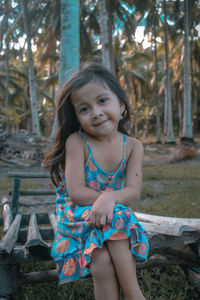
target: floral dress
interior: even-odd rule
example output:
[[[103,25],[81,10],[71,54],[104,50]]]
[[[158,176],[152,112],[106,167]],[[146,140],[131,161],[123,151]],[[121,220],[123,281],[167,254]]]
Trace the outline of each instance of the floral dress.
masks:
[[[97,248],[102,248],[105,241],[110,240],[130,239],[130,245],[132,254],[136,256],[136,260],[141,262],[147,259],[149,248],[147,236],[146,232],[137,219],[133,212],[130,208],[120,204],[115,205],[113,218],[111,224],[104,225],[102,228],[91,227],[85,220],[93,206],[79,206],[73,203],[70,199],[67,192],[65,176],[59,185],[56,190],[57,196],[56,202],[57,220],[57,228],[51,254],[57,264],[58,275],[60,279],[59,283],[62,284],[85,276],[90,274],[91,253]],[[116,171],[112,173],[107,172],[102,169],[93,158],[91,148],[83,132],[81,134],[86,143],[89,150],[89,156],[85,166],[85,184],[90,188],[99,192],[107,190],[118,190],[123,188],[126,170],[126,144],[127,138],[124,134],[123,158]]]

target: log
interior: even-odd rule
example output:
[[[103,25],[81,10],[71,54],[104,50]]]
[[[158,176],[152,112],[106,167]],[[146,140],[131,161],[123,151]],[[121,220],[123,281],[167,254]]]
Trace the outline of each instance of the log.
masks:
[[[0,255],[5,254],[10,254],[16,243],[18,236],[18,234],[20,226],[22,215],[21,213],[18,213],[16,216],[9,229],[5,235],[0,242]]]
[[[27,241],[25,245],[25,247],[31,255],[38,256],[42,257],[48,255],[49,251],[48,249],[48,245],[44,242],[39,231],[36,215],[35,213],[32,213],[30,219],[28,230],[28,234]]]
[[[24,284],[35,284],[43,282],[55,281],[56,279],[58,282],[58,276],[56,268],[55,270],[51,270],[36,272],[24,273],[20,274],[19,282],[21,285]]]
[[[16,172],[8,172],[8,177],[12,177],[27,178],[50,178],[50,174],[48,173],[49,174],[41,173],[32,173]]]
[[[54,239],[54,235],[53,228],[49,226],[47,227],[45,227],[41,228],[40,226],[40,233],[42,237],[43,240],[52,240]],[[21,243],[23,245],[25,244],[27,240],[28,230],[25,228],[21,228],[18,235],[18,239],[19,243]]]
[[[49,211],[48,215],[49,217],[50,223],[53,229],[55,235],[57,228],[57,223],[56,216],[53,211]]]
[[[52,190],[20,190],[19,194],[23,196],[34,196],[32,195],[39,196],[52,195],[56,195],[56,192]],[[11,191],[9,191],[9,195],[11,195],[14,193]]]
[[[19,206],[19,200],[20,192],[20,188],[21,180],[18,178],[14,178],[14,183],[12,195],[12,210],[14,217],[17,214]]]
[[[169,217],[153,215],[136,212],[135,213],[135,214],[138,220],[141,221],[149,223],[160,224],[158,225],[163,224],[171,225],[178,224],[184,226],[189,226],[196,229],[200,231],[200,218],[183,218]]]
[[[11,224],[13,220],[13,216],[12,211],[9,204],[7,203],[3,205],[3,213],[2,211],[3,215],[3,234],[5,235],[11,225]]]
[[[27,164],[19,162],[15,160],[5,159],[1,157],[0,156],[0,160],[4,162],[8,162],[7,163],[16,165],[22,167],[31,167],[31,164]]]

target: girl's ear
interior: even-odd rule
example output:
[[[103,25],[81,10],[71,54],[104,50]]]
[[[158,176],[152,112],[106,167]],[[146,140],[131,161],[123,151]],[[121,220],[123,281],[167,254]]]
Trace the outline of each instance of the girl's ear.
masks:
[[[125,110],[125,104],[122,102],[120,102],[120,107],[122,115],[123,114]]]

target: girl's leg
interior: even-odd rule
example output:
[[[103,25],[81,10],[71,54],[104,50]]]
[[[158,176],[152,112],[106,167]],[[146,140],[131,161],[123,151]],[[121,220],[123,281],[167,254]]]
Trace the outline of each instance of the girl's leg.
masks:
[[[143,296],[138,283],[136,273],[136,262],[135,257],[131,254],[129,242],[129,239],[125,239],[123,240],[111,241],[107,241],[107,245],[115,268],[120,285],[123,290],[124,293],[127,300],[145,300],[144,296]]]
[[[119,287],[117,278],[113,264],[108,250],[106,246],[105,246],[101,249],[96,249],[92,254],[92,261],[90,267],[93,279],[95,299],[98,300],[119,300]]]

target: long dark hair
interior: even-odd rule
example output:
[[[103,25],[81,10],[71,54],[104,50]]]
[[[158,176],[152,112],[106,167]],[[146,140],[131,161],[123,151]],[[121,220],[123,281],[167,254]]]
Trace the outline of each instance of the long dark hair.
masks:
[[[67,137],[74,132],[78,132],[80,128],[80,125],[73,106],[71,102],[71,96],[72,92],[79,89],[90,82],[94,82],[98,81],[102,84],[106,84],[109,88],[118,98],[120,102],[124,103],[125,107],[125,110],[123,114],[123,119],[119,121],[118,130],[121,132],[127,134],[126,129],[127,122],[130,118],[130,111],[128,99],[124,91],[120,85],[117,80],[110,71],[100,64],[92,62],[88,62],[80,65],[79,71],[73,74],[71,78],[64,84],[59,93],[57,97],[57,107],[55,113],[57,113],[58,123],[58,128],[56,136],[54,141],[49,148],[44,156],[43,165],[45,167],[50,171],[52,181],[57,187],[62,178],[62,174],[65,168],[65,144]]]

